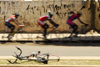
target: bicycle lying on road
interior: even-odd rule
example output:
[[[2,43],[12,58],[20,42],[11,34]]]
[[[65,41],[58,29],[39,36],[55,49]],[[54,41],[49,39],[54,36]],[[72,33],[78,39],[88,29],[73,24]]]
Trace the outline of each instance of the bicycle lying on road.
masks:
[[[48,64],[49,58],[50,56],[54,56],[57,57],[57,61],[60,61],[60,57],[55,55],[51,55],[48,53],[41,54],[41,52],[40,51],[36,52],[34,52],[31,54],[27,56],[20,56],[22,55],[22,51],[21,48],[17,47],[16,47],[19,52],[19,53],[18,55],[15,51],[15,56],[14,56],[16,59],[14,61],[8,60],[7,61],[12,64],[18,63],[16,62],[19,60],[24,60],[33,61],[37,61],[41,63]],[[37,59],[34,59],[35,58]]]

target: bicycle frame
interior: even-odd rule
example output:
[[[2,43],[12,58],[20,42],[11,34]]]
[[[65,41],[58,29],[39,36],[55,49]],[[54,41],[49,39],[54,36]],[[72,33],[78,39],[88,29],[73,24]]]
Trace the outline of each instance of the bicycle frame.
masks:
[[[36,54],[34,53],[27,56],[21,56],[22,54],[22,50],[18,47],[16,47],[19,52],[19,53],[18,55],[15,51],[15,56],[14,56],[16,59],[14,61],[8,60],[7,61],[12,64],[18,63],[16,62],[19,60],[29,60],[27,61],[31,60],[29,61],[35,61],[35,60],[41,63],[48,64],[49,58],[50,56],[54,56],[55,55],[51,55],[48,53],[42,54],[41,55],[39,50]],[[54,57],[58,57],[57,61],[61,60],[60,59],[60,57],[56,56]],[[34,57],[37,59],[32,59],[31,57],[35,58]]]

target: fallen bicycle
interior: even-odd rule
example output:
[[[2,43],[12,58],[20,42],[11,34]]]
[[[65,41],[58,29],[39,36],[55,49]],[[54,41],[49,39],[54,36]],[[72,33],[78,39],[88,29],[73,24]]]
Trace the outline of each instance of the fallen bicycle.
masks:
[[[60,57],[59,56],[51,55],[48,53],[41,54],[41,52],[40,51],[36,52],[34,52],[31,54],[27,56],[20,56],[22,55],[22,51],[21,48],[17,47],[16,47],[19,52],[19,53],[18,55],[15,51],[15,56],[14,56],[16,59],[14,61],[8,60],[7,61],[12,64],[18,63],[16,62],[19,60],[25,60],[32,61],[36,61],[40,63],[48,64],[49,58],[50,56],[54,56],[57,57],[57,61],[60,61]],[[35,58],[37,59],[34,59]]]

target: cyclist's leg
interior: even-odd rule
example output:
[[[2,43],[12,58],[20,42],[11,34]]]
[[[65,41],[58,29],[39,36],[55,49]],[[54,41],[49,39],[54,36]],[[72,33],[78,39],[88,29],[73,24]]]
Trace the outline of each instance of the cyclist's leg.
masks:
[[[46,27],[50,27],[48,25],[41,21],[38,21],[38,23],[43,29],[43,35],[45,39],[47,34],[47,30],[48,28]]]
[[[73,31],[72,31],[69,37],[69,38],[73,36]],[[72,29],[73,29],[73,28],[72,27]]]
[[[42,27],[44,28],[44,30],[43,35],[46,40],[47,30],[49,27],[49,25],[45,23]]]
[[[78,30],[78,25],[74,24],[73,27],[73,32],[71,32],[75,34],[74,37],[77,37],[78,33],[77,28]]]
[[[15,26],[11,24],[11,36],[15,36],[13,35],[17,32],[13,31],[15,30]]]
[[[11,28],[11,31],[8,36],[9,38],[11,36],[14,31],[15,28],[16,27],[8,22],[5,22],[5,24],[10,30]]]
[[[73,29],[71,33],[69,37],[69,38],[73,36],[74,28],[73,28],[74,24],[72,21],[67,21],[67,23],[70,27],[71,28]]]

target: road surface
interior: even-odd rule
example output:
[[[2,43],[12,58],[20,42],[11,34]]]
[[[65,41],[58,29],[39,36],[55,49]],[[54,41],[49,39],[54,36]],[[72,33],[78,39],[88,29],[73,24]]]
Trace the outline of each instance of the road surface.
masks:
[[[23,51],[23,55],[29,55],[31,53],[35,51],[36,52],[37,51],[41,51],[43,53],[48,53],[60,56],[100,56],[100,47],[96,46],[65,46],[67,45],[61,46],[62,45],[59,46],[51,44],[53,45],[40,45],[36,44],[38,45],[31,43],[22,44],[18,43],[8,43],[7,45],[5,44],[1,45],[0,43],[0,56],[12,56],[14,53],[15,52],[17,51],[18,52],[15,47],[17,46],[21,48]]]

